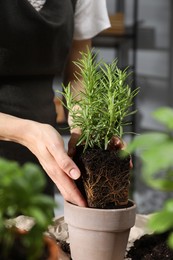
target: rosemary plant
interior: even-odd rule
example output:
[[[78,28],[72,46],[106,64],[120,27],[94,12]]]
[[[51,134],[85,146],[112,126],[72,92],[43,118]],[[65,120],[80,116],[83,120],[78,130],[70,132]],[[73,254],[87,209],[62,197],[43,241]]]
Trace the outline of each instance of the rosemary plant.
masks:
[[[124,120],[135,112],[130,110],[133,104],[132,101],[138,90],[132,91],[130,87],[127,83],[127,78],[129,74],[126,69],[122,71],[117,66],[117,60],[114,60],[111,64],[107,64],[102,60],[98,62],[96,60],[96,56],[89,49],[87,53],[81,53],[82,58],[75,63],[79,70],[79,72],[75,74],[76,79],[80,81],[83,86],[83,91],[74,97],[71,92],[71,83],[67,87],[63,87],[64,91],[62,93],[65,99],[66,103],[64,104],[71,116],[73,122],[71,126],[71,129],[78,127],[81,129],[82,134],[77,145],[81,144],[85,144],[85,149],[88,147],[99,147],[103,149],[106,149],[109,142],[114,135],[115,135],[122,139],[124,125],[129,124]],[[74,109],[74,107],[78,107],[78,109]]]

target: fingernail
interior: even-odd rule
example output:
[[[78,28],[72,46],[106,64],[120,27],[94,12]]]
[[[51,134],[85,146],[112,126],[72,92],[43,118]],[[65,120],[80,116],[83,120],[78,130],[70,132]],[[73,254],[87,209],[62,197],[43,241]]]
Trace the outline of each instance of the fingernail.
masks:
[[[71,169],[69,173],[70,175],[73,179],[78,179],[80,175],[78,171],[76,169],[72,169],[72,171]]]

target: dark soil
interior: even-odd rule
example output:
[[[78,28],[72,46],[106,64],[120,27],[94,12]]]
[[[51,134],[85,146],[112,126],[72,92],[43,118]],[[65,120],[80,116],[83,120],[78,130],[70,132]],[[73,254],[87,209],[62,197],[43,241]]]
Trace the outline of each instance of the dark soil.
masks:
[[[173,250],[172,250],[168,247],[166,242],[168,234],[166,233],[162,234],[145,235],[143,236],[139,239],[134,242],[134,246],[128,251],[127,256],[127,257],[132,259],[133,260],[173,260]]]
[[[134,246],[129,250],[126,256],[126,258],[128,258],[132,260],[173,260],[173,250],[172,250],[168,247],[166,242],[168,234],[164,233],[166,234],[156,235],[145,235],[143,236],[139,239],[134,242]],[[70,248],[68,243],[64,242],[62,242],[61,247],[65,253],[67,253],[70,257]]]
[[[119,208],[126,207],[128,203],[130,178],[130,156],[126,152],[126,157],[122,158],[120,150],[104,150],[97,148],[86,150],[83,154],[83,147],[79,147],[74,158],[75,163],[77,164],[81,171],[82,175],[80,179],[76,182],[79,189],[82,193],[86,199],[89,207],[94,208]]]
[[[72,254],[71,253],[70,251],[70,247],[69,243],[68,243],[65,241],[58,241],[58,242],[60,245],[62,250],[68,255]]]

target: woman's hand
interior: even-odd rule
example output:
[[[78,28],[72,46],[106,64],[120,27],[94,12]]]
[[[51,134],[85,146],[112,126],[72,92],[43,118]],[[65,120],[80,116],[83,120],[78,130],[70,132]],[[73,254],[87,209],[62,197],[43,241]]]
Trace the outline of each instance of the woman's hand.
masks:
[[[84,199],[77,188],[73,180],[77,180],[80,176],[80,172],[78,168],[73,161],[67,154],[64,147],[64,143],[62,138],[60,135],[52,126],[31,121],[29,124],[29,128],[27,128],[27,133],[24,134],[23,144],[30,149],[30,150],[38,159],[40,163],[49,176],[57,186],[64,198],[64,199],[80,206],[86,206],[86,203]]]
[[[60,191],[64,198],[64,199],[80,206],[86,206],[86,203],[84,199],[77,188],[73,180],[79,178],[80,174],[79,170],[71,158],[67,154],[64,147],[64,143],[62,138],[58,132],[51,126],[47,124],[38,123],[34,121],[22,119],[9,115],[0,112],[0,140],[12,141],[23,145],[27,147],[38,159],[43,168],[53,181]]]
[[[126,143],[122,140],[116,136],[113,136],[108,145],[108,148],[106,149],[111,150],[125,150],[126,148]],[[132,159],[130,159],[130,169],[134,168],[133,167]]]

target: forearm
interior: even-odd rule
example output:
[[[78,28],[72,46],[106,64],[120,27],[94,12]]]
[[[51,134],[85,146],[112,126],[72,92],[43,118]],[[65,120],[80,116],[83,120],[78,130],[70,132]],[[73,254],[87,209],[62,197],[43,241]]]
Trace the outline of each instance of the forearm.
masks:
[[[81,53],[84,53],[88,51],[88,49],[91,49],[91,41],[90,39],[86,39],[88,40],[74,41],[73,42],[71,50],[66,67],[64,75],[64,85],[67,86],[70,81],[71,89],[71,91],[74,97],[76,98],[80,98],[80,93],[82,89],[83,91],[82,75],[80,78],[80,72],[78,66],[76,66],[75,62],[79,61],[82,57]],[[71,119],[69,118],[68,117],[68,121],[69,125],[71,123]],[[67,111],[65,108],[65,110],[67,116]],[[77,75],[77,79],[76,77],[75,75]]]
[[[30,120],[21,119],[7,114],[1,113],[0,114],[0,140],[12,141],[23,144],[24,142],[24,137],[26,132],[26,128],[28,131],[29,121]]]
[[[87,52],[89,47],[90,49],[91,47],[91,40],[89,39],[87,40],[77,41],[73,41],[72,47],[71,50],[66,67],[64,75],[64,82],[66,86],[69,82],[70,82],[72,86],[72,90],[75,94],[79,92],[83,87],[81,82],[82,78],[77,79],[75,76],[76,73],[80,72],[78,67],[76,66],[74,62],[79,61],[77,60],[81,59],[81,53]]]

